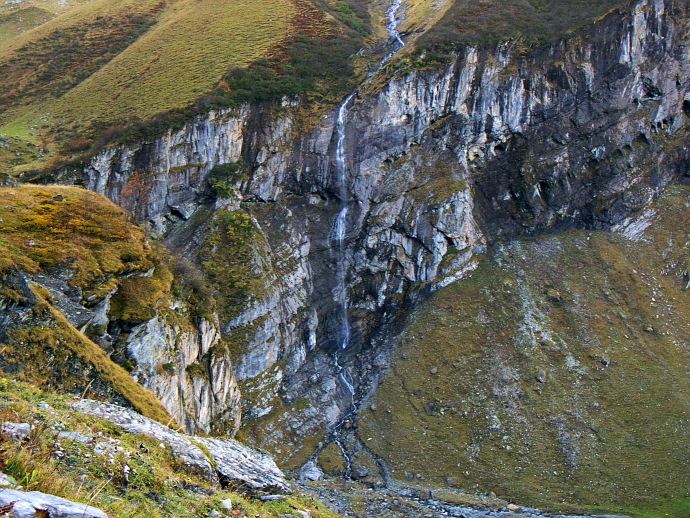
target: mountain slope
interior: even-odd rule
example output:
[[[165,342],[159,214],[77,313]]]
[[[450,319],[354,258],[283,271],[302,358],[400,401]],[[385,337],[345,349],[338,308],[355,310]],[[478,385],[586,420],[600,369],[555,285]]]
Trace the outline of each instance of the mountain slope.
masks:
[[[493,491],[504,497],[542,507],[560,509],[599,510],[655,516],[682,516],[690,510],[686,491],[690,482],[689,451],[690,385],[688,378],[690,355],[689,269],[690,265],[690,187],[673,187],[622,233],[576,231],[495,247],[468,278],[441,290],[412,312],[383,382],[371,402],[377,411],[361,410],[359,437],[391,467],[391,477],[405,481],[405,474],[421,474],[425,483],[481,492]]]
[[[332,23],[327,24],[323,14],[306,1],[270,0],[257,3],[244,0],[176,0],[171,2],[119,0],[115,2],[93,0],[76,6],[57,17],[0,44],[0,136],[19,137],[22,142],[35,146],[20,160],[13,159],[15,164],[33,163],[38,169],[56,153],[63,158],[88,147],[88,141],[105,128],[126,128],[134,121],[148,119],[153,115],[187,107],[216,88],[232,67],[245,67],[260,58],[283,56],[286,45],[300,33],[312,37],[330,37],[334,34]],[[9,141],[17,151],[18,142]]]
[[[103,510],[111,517],[143,517],[256,516],[263,518],[281,516],[292,512],[305,513],[316,518],[335,518],[335,514],[327,510],[323,504],[303,495],[294,495],[271,501],[262,501],[257,493],[248,494],[240,488],[224,483],[222,487],[204,477],[193,462],[207,459],[198,452],[199,459],[188,455],[203,440],[174,434],[166,436],[154,428],[138,433],[127,433],[127,426],[119,426],[89,410],[101,406],[89,400],[75,400],[67,395],[39,389],[32,385],[0,377],[0,486],[3,493],[9,483],[4,474],[9,475],[27,491],[39,491],[78,501]],[[250,452],[244,456],[244,467],[230,467],[243,472],[246,477],[258,476],[251,466],[262,454]],[[27,435],[12,433],[23,428],[14,423],[24,423],[25,429],[31,428]],[[68,513],[63,511],[59,516],[82,516]],[[139,417],[134,423],[147,423]],[[206,449],[206,455],[211,459],[211,453]]]
[[[520,40],[523,45],[543,44],[552,42],[566,35],[570,35],[617,8],[626,7],[631,3],[627,0],[491,0],[479,2],[468,0],[451,0],[442,3],[443,7],[427,28],[421,24],[425,32],[418,42],[419,47],[430,49],[436,48],[449,49],[461,44],[492,44],[508,40]],[[433,12],[432,5],[420,10],[423,16]],[[411,25],[404,30],[420,29]],[[414,24],[415,18],[411,18],[407,23]],[[426,5],[430,2],[419,2]]]
[[[102,197],[80,188],[68,187],[19,185],[0,188],[0,339],[2,350],[0,369],[12,377],[72,394],[94,394],[102,399],[129,404],[147,416],[166,424],[175,421],[186,431],[233,435],[239,426],[239,395],[226,349],[214,326],[212,313],[201,317],[182,300],[185,294],[171,271],[175,264],[165,251],[151,244],[142,229],[133,225],[124,211]]]
[[[116,138],[140,131],[141,137],[162,133],[214,105],[227,105],[258,97],[255,91],[274,90],[269,100],[317,92],[308,111],[322,112],[320,104],[334,105],[354,87],[376,60],[385,32],[383,14],[388,5],[366,0],[328,2],[305,0],[270,0],[258,3],[241,0],[114,1],[95,0],[52,4],[21,0],[0,11],[0,60],[0,170],[18,174],[30,170],[42,170],[96,151]],[[548,43],[585,25],[627,2],[615,0],[582,3],[578,0],[562,2],[516,0],[509,3],[483,2],[479,5],[459,0],[413,1],[404,3],[404,20],[401,26],[409,45],[402,55],[412,53],[419,62],[437,66],[439,54],[466,42],[487,44],[519,36],[523,46]],[[234,81],[232,69],[240,70],[241,81]],[[371,44],[372,52],[357,52]]]
[[[54,387],[71,393],[84,393],[90,390],[104,398],[127,402],[145,415],[164,423],[172,422],[173,418],[150,392],[134,381],[126,370],[114,363],[100,347],[76,329],[77,323],[105,327],[98,317],[96,308],[90,324],[81,317],[78,310],[73,310],[68,297],[57,298],[57,291],[49,292],[60,280],[70,282],[72,298],[76,292],[96,302],[110,297],[109,292],[117,287],[118,276],[154,267],[155,254],[146,244],[143,232],[127,222],[124,214],[112,204],[82,189],[70,188],[16,186],[0,189],[1,210],[0,267],[0,341],[3,350],[0,367],[6,373],[42,386]],[[72,324],[56,306],[72,318]]]

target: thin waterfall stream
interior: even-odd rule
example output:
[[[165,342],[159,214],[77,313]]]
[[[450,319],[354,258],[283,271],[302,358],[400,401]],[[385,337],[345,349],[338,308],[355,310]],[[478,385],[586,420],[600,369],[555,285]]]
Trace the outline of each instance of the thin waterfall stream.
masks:
[[[355,391],[349,371],[341,366],[339,362],[339,353],[345,351],[349,345],[351,336],[348,307],[347,280],[347,271],[345,241],[347,234],[347,219],[350,206],[348,199],[347,177],[346,136],[346,127],[349,104],[356,95],[359,88],[381,69],[387,61],[397,53],[404,45],[397,27],[399,22],[397,16],[403,0],[394,0],[386,14],[387,23],[386,27],[388,32],[391,49],[379,63],[375,70],[368,74],[359,87],[344,99],[339,108],[336,126],[336,146],[335,159],[336,171],[339,181],[339,194],[341,207],[332,232],[338,250],[337,269],[337,276],[338,288],[336,296],[340,311],[340,332],[339,347],[333,355],[334,364],[339,381],[349,394],[350,400],[350,408],[335,427],[333,431],[334,442],[338,445],[345,461],[344,478],[350,478],[352,470],[351,460],[345,447],[340,437],[341,430],[349,421],[351,415],[356,411],[355,400]]]

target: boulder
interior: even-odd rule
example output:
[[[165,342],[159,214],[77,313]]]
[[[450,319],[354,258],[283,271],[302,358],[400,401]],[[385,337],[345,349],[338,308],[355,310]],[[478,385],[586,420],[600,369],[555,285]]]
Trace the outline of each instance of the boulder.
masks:
[[[170,429],[137,413],[133,410],[118,406],[86,399],[74,402],[73,407],[78,411],[106,419],[120,426],[130,433],[138,433],[151,436],[168,445],[173,453],[181,462],[213,483],[225,486],[231,483],[251,491],[290,493],[290,488],[283,474],[269,455],[250,448],[232,439],[206,438],[188,436]],[[202,447],[207,451],[211,459],[208,458]]]
[[[323,477],[323,472],[314,461],[310,460],[301,467],[299,474],[299,479],[304,482],[313,481],[320,481]]]
[[[128,432],[148,435],[168,444],[174,456],[191,469],[199,474],[212,483],[218,484],[218,477],[209,460],[201,449],[190,441],[187,436],[170,429],[163,425],[147,418],[130,409],[114,405],[87,399],[82,399],[74,403],[72,407],[81,412],[108,420],[121,427]]]
[[[271,456],[248,447],[232,439],[206,438],[195,437],[194,441],[204,446],[212,457],[222,485],[232,482],[253,491],[262,491],[292,493],[283,473],[279,470]]]
[[[27,423],[20,423],[4,422],[0,427],[0,431],[6,434],[12,438],[18,439],[22,439],[27,438],[30,434],[31,430],[31,426]]]
[[[0,492],[0,507],[13,504],[13,517],[30,518],[36,517],[36,511],[47,511],[49,518],[107,518],[107,515],[102,511],[94,507],[85,504],[73,502],[56,496],[35,491],[27,492],[9,489],[5,489]]]

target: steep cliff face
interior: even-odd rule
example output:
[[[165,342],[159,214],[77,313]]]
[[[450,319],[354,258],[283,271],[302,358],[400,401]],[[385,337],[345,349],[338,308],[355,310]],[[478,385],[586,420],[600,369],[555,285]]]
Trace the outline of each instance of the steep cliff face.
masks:
[[[641,0],[624,12],[613,12],[583,32],[545,48],[525,50],[509,42],[490,49],[466,48],[443,70],[390,70],[385,86],[360,93],[343,127],[348,211],[343,253],[335,249],[332,233],[341,202],[335,159],[337,110],[328,114],[310,132],[296,126],[295,107],[246,107],[238,111],[213,112],[153,142],[105,150],[77,174],[90,188],[124,204],[122,191],[137,171],[145,176],[146,191],[135,211],[171,242],[194,255],[205,231],[196,232],[194,241],[179,243],[185,228],[199,224],[193,213],[214,200],[207,179],[214,165],[241,160],[245,173],[233,184],[233,198],[216,204],[248,212],[269,246],[256,267],[271,278],[270,288],[249,296],[246,310],[219,324],[224,333],[244,331],[246,349],[234,361],[236,375],[247,385],[248,416],[263,416],[264,444],[304,445],[304,434],[334,424],[348,407],[348,394],[330,358],[339,342],[341,312],[337,306],[337,264],[346,264],[347,305],[352,323],[352,347],[342,354],[357,384],[371,368],[364,357],[355,358],[362,349],[382,341],[410,298],[447,284],[473,268],[486,243],[572,227],[609,228],[645,205],[670,182],[688,173],[688,119],[690,115],[688,1]],[[66,170],[61,181],[75,181]]]
[[[220,336],[214,324],[202,319],[197,327],[174,325],[166,321],[164,317],[158,316],[135,327],[126,339],[127,357],[137,365],[132,372],[133,378],[154,393],[168,410],[185,429],[206,433],[234,435],[240,424],[240,395],[230,361],[214,352],[214,347],[218,345]]]

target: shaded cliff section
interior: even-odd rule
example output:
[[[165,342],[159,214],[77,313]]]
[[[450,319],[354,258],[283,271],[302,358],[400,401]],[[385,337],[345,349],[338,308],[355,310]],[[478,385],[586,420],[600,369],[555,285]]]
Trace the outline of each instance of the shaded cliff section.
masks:
[[[611,13],[582,32],[550,46],[527,50],[510,41],[490,48],[464,47],[450,66],[439,70],[396,70],[392,61],[380,88],[360,93],[345,125],[348,199],[351,203],[345,245],[354,344],[346,359],[358,383],[371,366],[354,354],[385,339],[387,326],[404,317],[406,301],[458,278],[476,266],[476,257],[489,243],[572,228],[610,229],[647,205],[670,182],[688,178],[688,121],[690,114],[689,2],[685,1],[644,0]],[[306,433],[334,423],[345,409],[343,388],[338,386],[329,356],[335,347],[339,319],[334,303],[336,259],[330,234],[340,205],[334,160],[336,111],[326,115],[314,129],[299,127],[298,106],[286,102],[280,107],[250,106],[197,118],[181,130],[137,146],[106,149],[82,169],[61,171],[52,181],[79,182],[131,209],[178,252],[195,261],[222,210],[246,214],[264,238],[248,262],[252,274],[265,280],[262,290],[247,294],[240,313],[219,315],[223,334],[242,334],[243,347],[233,359],[236,376],[251,388],[247,417],[261,418],[267,433],[260,441],[267,446],[303,444]],[[241,170],[219,197],[209,185],[209,176],[218,164],[240,162]],[[145,194],[138,200],[127,199],[122,193],[137,173],[144,178]],[[285,414],[291,422],[285,441]]]

